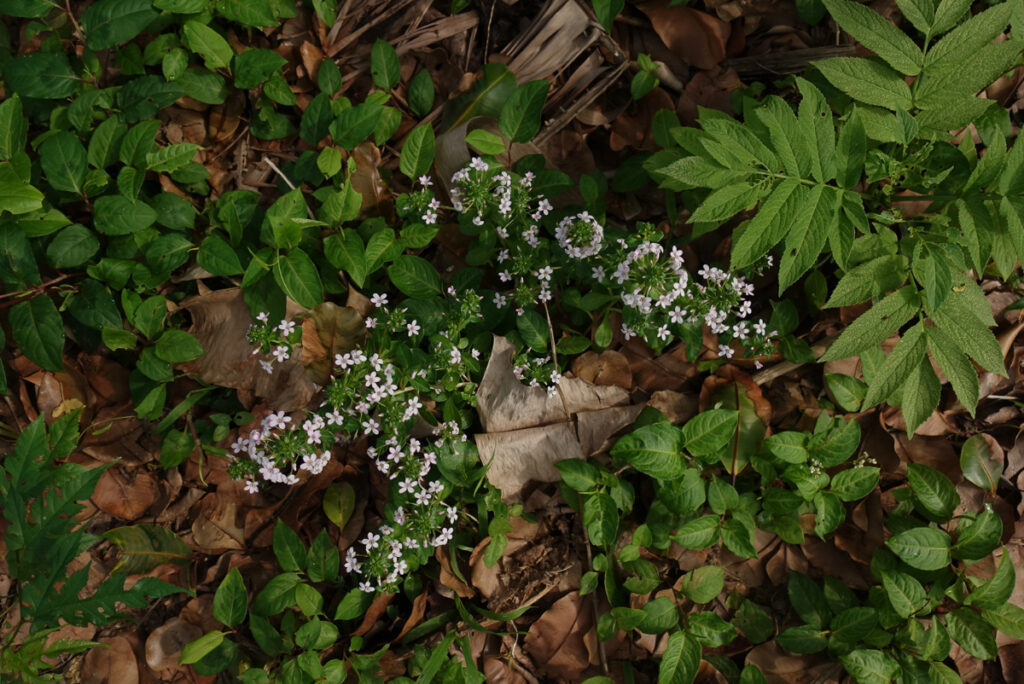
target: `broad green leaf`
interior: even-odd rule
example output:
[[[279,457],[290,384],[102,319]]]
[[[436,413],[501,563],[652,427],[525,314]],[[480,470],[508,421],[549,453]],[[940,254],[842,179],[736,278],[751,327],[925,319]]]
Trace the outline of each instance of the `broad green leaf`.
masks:
[[[893,350],[887,357],[871,383],[864,401],[863,408],[869,408],[889,398],[904,382],[925,355],[926,344],[924,334],[924,322],[918,322],[905,333],[897,343]]]
[[[922,608],[926,601],[926,593],[920,582],[911,575],[898,571],[882,572],[882,580],[888,599],[896,613],[905,620]]]
[[[961,447],[960,463],[964,476],[975,485],[990,492],[995,493],[1004,468],[1004,458],[1003,449],[993,437],[984,433],[979,433],[969,438]]]
[[[685,548],[698,550],[706,548],[715,543],[719,537],[720,522],[718,516],[712,515],[706,515],[691,521],[680,527],[672,539]]]
[[[848,673],[854,677],[861,684],[889,684],[895,681],[900,668],[896,660],[882,651],[871,649],[857,649],[838,657]]]
[[[951,562],[951,544],[949,536],[941,530],[931,527],[920,527],[904,531],[892,537],[886,541],[886,546],[909,566],[921,570],[929,571],[942,569],[948,567]]]
[[[311,309],[323,301],[323,287],[316,266],[307,254],[301,248],[294,248],[286,254],[282,254],[278,259],[273,268],[273,275],[275,280],[285,294],[303,307]]]
[[[1015,639],[1024,639],[1024,609],[1010,603],[1005,603],[993,609],[983,609],[982,615],[987,622],[1003,633]]]
[[[1016,578],[1016,573],[1008,550],[1004,548],[999,564],[991,578],[972,591],[964,601],[964,605],[969,605],[984,609],[995,609],[1008,602],[1013,591]]]
[[[329,236],[324,241],[324,250],[326,258],[334,267],[344,271],[358,287],[362,287],[367,273],[367,268],[364,243],[356,230],[344,229],[337,233]]]
[[[780,261],[779,272],[779,295],[813,266],[826,243],[829,233],[837,229],[839,202],[839,193],[830,187],[816,184],[811,190],[805,203],[799,209],[795,220],[790,228],[785,240],[785,247]]]
[[[330,132],[336,144],[346,150],[352,150],[367,139],[373,132],[381,113],[382,106],[374,103],[365,102],[344,110],[330,126]]]
[[[941,329],[928,326],[926,330],[928,341],[928,348],[939,367],[949,380],[958,398],[967,410],[973,415],[978,402],[978,391],[977,375],[972,364],[949,335]]]
[[[200,342],[189,333],[183,330],[170,329],[163,332],[156,341],[155,350],[157,356],[161,359],[170,363],[180,363],[196,359],[203,355],[204,350]]]
[[[286,523],[279,519],[275,523],[273,534],[273,550],[279,565],[285,570],[291,572],[305,571],[307,550],[299,537]]]
[[[25,301],[20,301],[10,308],[9,321],[14,342],[28,358],[46,370],[61,372],[64,368],[62,353],[65,337],[62,321],[56,307],[48,296],[40,294]]]
[[[834,476],[831,483],[831,491],[842,500],[848,502],[860,500],[867,496],[878,484],[880,473],[879,467],[857,466],[843,471]]]
[[[806,138],[806,147],[809,153],[810,171],[812,177],[820,183],[827,182],[836,177],[836,145],[835,126],[831,110],[819,89],[809,81],[799,77],[795,80],[802,97],[798,111],[800,126]]]
[[[65,99],[77,90],[77,77],[64,53],[34,52],[19,56],[6,62],[3,71],[5,85],[23,97],[45,99]]]
[[[827,385],[838,405],[843,409],[850,412],[855,412],[859,411],[867,392],[867,385],[860,379],[847,375],[836,373],[826,373],[824,377]]]
[[[40,163],[51,186],[56,189],[81,194],[87,169],[87,154],[85,148],[76,136],[66,131],[60,131],[45,140],[40,147]]]
[[[340,528],[344,527],[354,511],[355,503],[355,491],[351,484],[343,481],[341,484],[333,483],[325,490],[322,507],[328,519]]]
[[[483,129],[475,129],[467,134],[465,138],[465,143],[483,155],[499,155],[505,152],[506,148],[504,141],[497,135]]]
[[[434,160],[435,144],[435,136],[432,127],[428,122],[413,129],[405,140],[400,154],[399,167],[400,171],[412,180],[429,172]]]
[[[268,0],[213,0],[213,7],[217,13],[227,19],[250,27],[261,28],[268,26],[275,26],[279,23],[274,15]]]
[[[20,98],[16,95],[9,95],[0,105],[0,160],[10,160],[15,153],[23,151],[27,142],[28,121],[23,112]]]
[[[175,82],[169,82],[157,75],[148,75],[135,78],[122,85],[116,96],[116,101],[126,122],[131,123],[155,116],[159,110],[173,103],[184,95],[182,84]]]
[[[27,285],[38,285],[41,281],[38,266],[30,243],[24,231],[18,226],[11,222],[0,224],[0,279],[12,290],[20,289]]]
[[[783,239],[789,231],[807,197],[807,190],[795,180],[786,179],[779,183],[761,206],[754,218],[734,236],[734,241],[731,257],[731,267],[735,269],[747,266],[763,258],[773,246]]]
[[[215,593],[213,603],[213,617],[227,627],[232,628],[242,623],[246,616],[248,599],[243,580],[238,568],[233,568],[224,578]]]
[[[516,80],[514,75],[503,63],[491,62],[482,67],[482,76],[470,92],[466,94],[449,101],[442,117],[441,130],[448,131],[457,128],[477,116],[497,117],[503,105],[516,89]]]
[[[931,467],[922,464],[912,463],[907,466],[908,482],[919,504],[930,514],[938,518],[943,522],[949,519],[960,502],[960,498],[952,482],[944,475]]]
[[[616,506],[611,496],[605,493],[601,493],[585,498],[582,522],[590,535],[590,542],[598,546],[614,544],[619,524],[619,514]]]
[[[185,665],[196,663],[220,646],[224,639],[226,633],[219,631],[213,631],[205,634],[198,639],[184,646],[179,659],[179,663]]]
[[[672,598],[664,596],[653,599],[642,607],[643,617],[637,626],[640,631],[649,634],[660,634],[671,630],[678,625],[679,617],[679,610]]]
[[[928,419],[937,408],[941,395],[941,386],[927,355],[922,353],[921,359],[904,383],[902,391],[902,411],[908,435],[913,435],[917,428]]]
[[[873,630],[877,624],[878,620],[877,614],[874,608],[863,606],[847,608],[834,617],[829,626],[831,631],[830,644],[834,650],[838,650],[842,647],[857,644]]]
[[[961,520],[957,532],[957,540],[953,548],[953,555],[957,558],[961,558],[969,560],[979,560],[987,556],[999,545],[1003,531],[1002,519],[992,510],[990,505],[986,504],[985,508],[972,520],[966,518]]]
[[[613,457],[625,460],[638,470],[656,479],[669,480],[680,477],[686,467],[681,452],[683,441],[683,431],[669,423],[657,423],[644,426],[621,438],[612,449],[611,453]]]
[[[188,20],[183,26],[183,35],[185,43],[190,49],[202,57],[207,68],[212,69],[228,69],[236,52],[224,37],[214,29],[203,23],[193,20]]]
[[[401,78],[399,61],[395,48],[388,42],[378,38],[372,46],[370,66],[372,79],[375,85],[384,90],[390,90],[397,86]]]
[[[671,634],[659,664],[658,683],[663,684],[691,684],[697,674],[701,659],[701,648],[698,642],[685,632],[678,631]]]
[[[887,296],[847,327],[836,341],[819,360],[829,361],[847,358],[879,344],[903,326],[919,310],[919,301],[916,293],[911,286],[905,286]]]
[[[951,338],[958,348],[977,362],[984,368],[999,375],[1005,376],[1006,372],[1002,352],[993,334],[972,310],[970,301],[960,295],[954,290],[940,308],[932,314],[932,319],[938,328]]]
[[[549,331],[545,320],[537,311],[528,310],[516,318],[516,328],[523,340],[529,347],[538,352],[545,352],[548,347]]]
[[[915,75],[919,73],[923,57],[921,51],[907,35],[879,14],[864,5],[848,0],[822,0],[829,12],[843,30],[855,38],[861,45],[874,52],[896,70],[907,75]]]
[[[756,115],[768,130],[772,147],[787,174],[793,177],[803,177],[801,167],[809,167],[809,160],[806,154],[808,141],[802,138],[797,118],[788,103],[775,95],[767,97],[760,107],[754,111]]]
[[[578,459],[564,459],[554,464],[559,471],[562,481],[569,487],[578,492],[587,492],[594,489],[600,478],[600,472],[594,465]]]
[[[820,652],[828,648],[828,633],[813,625],[802,625],[787,629],[780,633],[775,640],[780,647],[794,653],[805,654],[811,654]]]
[[[223,103],[227,99],[228,91],[225,79],[220,75],[203,68],[187,68],[177,81],[181,86],[185,94],[194,99],[205,104],[218,105]]]
[[[286,64],[287,60],[271,50],[262,48],[251,48],[233,57],[233,70],[235,86],[242,89],[250,89],[270,79],[282,67]]]
[[[413,76],[408,85],[407,97],[410,109],[415,116],[422,117],[429,113],[433,107],[435,98],[435,87],[429,71],[425,69],[421,69]]]
[[[161,443],[160,458],[160,465],[166,469],[175,467],[186,461],[195,447],[195,440],[192,435],[181,430],[170,430],[165,434]]]
[[[215,275],[227,276],[241,274],[244,270],[236,253],[227,242],[217,235],[210,235],[201,242],[197,257],[197,262],[200,267]]]
[[[903,15],[918,31],[929,36],[932,36],[932,26],[935,20],[936,3],[935,0],[897,0],[897,5]]]
[[[716,454],[724,448],[735,434],[738,420],[738,414],[737,410],[719,409],[712,409],[700,413],[685,424],[682,430],[683,444],[687,452],[696,457],[708,456]]]
[[[87,8],[80,18],[80,25],[86,37],[86,44],[92,50],[103,50],[125,43],[139,34],[159,15],[153,8],[150,0],[99,0]]]
[[[993,627],[983,620],[981,616],[969,608],[960,607],[950,611],[945,617],[945,622],[951,637],[967,652],[977,658],[984,660],[994,660],[998,654]]]
[[[399,255],[387,270],[388,276],[396,287],[404,294],[415,299],[424,299],[440,293],[442,289],[442,282],[434,266],[424,259],[413,255]]]
[[[681,592],[694,602],[700,604],[711,603],[724,589],[724,570],[718,565],[706,565],[694,569],[684,575],[681,587]]]
[[[813,63],[831,83],[855,100],[893,110],[901,109],[908,110],[912,107],[911,92],[902,75],[877,59],[856,57],[837,57]]]
[[[787,590],[790,603],[797,614],[805,623],[819,629],[824,628],[831,619],[831,613],[828,607],[821,587],[807,576],[799,572],[791,571],[788,573]]]
[[[87,156],[88,163],[96,169],[104,169],[113,164],[117,157],[117,152],[127,127],[116,118],[112,117],[102,122],[93,133],[89,141]]]
[[[992,7],[968,19],[936,43],[928,52],[925,64],[925,73],[929,74],[964,62],[975,57],[982,48],[989,44],[1001,33],[1010,21],[1012,5],[1004,3]],[[942,2],[937,10],[937,24],[944,13],[943,5],[949,5],[954,3]]]
[[[44,196],[39,190],[22,180],[9,162],[0,162],[0,212],[6,211],[16,215],[28,213],[41,208]]]
[[[866,138],[864,125],[856,107],[843,125],[838,138],[836,154],[837,174],[836,179],[839,186],[845,189],[853,188],[860,181],[863,171],[866,152]]]
[[[932,28],[932,35],[940,35],[951,29],[970,8],[972,4],[972,0],[940,0],[935,10],[934,21]]]
[[[754,531],[752,525],[748,527],[737,517],[733,517],[726,520],[721,527],[721,535],[723,544],[733,553],[744,558],[757,558],[757,552],[754,543]],[[734,516],[739,514],[738,510]]]
[[[281,612],[287,607],[295,604],[295,589],[301,580],[299,575],[294,572],[284,572],[274,576],[256,596],[251,609],[252,614],[262,617],[268,617]]]
[[[528,82],[519,87],[516,91],[501,108],[498,124],[500,130],[512,143],[524,143],[533,139],[539,132],[542,124],[541,117],[544,104],[550,85],[548,81],[543,79]]]

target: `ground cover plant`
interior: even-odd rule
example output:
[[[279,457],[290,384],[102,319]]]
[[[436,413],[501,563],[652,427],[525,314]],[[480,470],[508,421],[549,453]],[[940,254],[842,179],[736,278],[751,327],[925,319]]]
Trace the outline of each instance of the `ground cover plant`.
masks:
[[[1024,9],[1018,2],[802,0],[794,3],[436,2],[337,3],[330,0],[0,0],[0,303],[3,401],[0,446],[0,677],[4,681],[485,682],[1016,682],[1024,641],[1024,592],[1018,581],[1022,505],[1020,261],[1024,258],[1024,143],[1020,142]]]

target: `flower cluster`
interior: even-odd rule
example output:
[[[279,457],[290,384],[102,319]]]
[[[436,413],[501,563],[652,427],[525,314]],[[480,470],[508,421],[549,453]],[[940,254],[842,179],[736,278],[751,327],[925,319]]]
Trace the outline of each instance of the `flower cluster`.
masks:
[[[301,327],[297,327],[295,321],[283,320],[276,326],[271,326],[269,322],[269,313],[261,312],[257,317],[257,322],[249,327],[247,338],[250,345],[254,346],[253,355],[262,354],[271,358],[262,358],[259,362],[263,370],[268,373],[272,373],[274,369],[274,362],[280,363],[289,359],[291,355],[292,348],[301,338]]]
[[[437,475],[437,461],[472,448],[458,420],[438,421],[427,409],[427,401],[444,392],[449,399],[457,393],[463,402],[471,403],[475,386],[471,379],[480,373],[479,353],[461,334],[466,325],[480,317],[480,298],[476,293],[448,291],[447,307],[434,318],[434,327],[429,331],[405,308],[389,307],[386,294],[375,294],[370,300],[376,307],[365,323],[372,333],[365,347],[334,355],[330,382],[323,389],[323,404],[298,424],[282,412],[269,414],[257,428],[231,445],[235,458],[228,473],[246,481],[246,491],[257,492],[261,482],[297,484],[303,469],[313,475],[320,473],[330,460],[332,446],[366,436],[368,461],[390,488],[383,524],[347,550],[346,567],[364,591],[393,590],[402,577],[428,560],[433,547],[446,544],[453,536],[459,512],[446,502],[450,487]],[[261,318],[250,332],[250,340],[274,335],[267,321]]]
[[[552,364],[549,356],[532,357],[527,353],[517,354],[513,361],[513,373],[517,380],[531,387],[543,387],[547,392],[548,396],[555,396],[562,377],[556,366]]]

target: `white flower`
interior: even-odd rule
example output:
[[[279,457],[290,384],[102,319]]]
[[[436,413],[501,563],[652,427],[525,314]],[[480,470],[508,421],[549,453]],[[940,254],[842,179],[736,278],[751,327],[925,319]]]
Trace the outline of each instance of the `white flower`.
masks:
[[[290,357],[290,352],[288,348],[284,346],[278,346],[273,350],[272,354],[278,362],[282,362],[286,360]]]
[[[763,320],[759,320],[753,326],[755,333],[762,336],[766,334],[766,324]]]
[[[388,301],[387,295],[383,293],[376,293],[371,296],[371,302],[375,307],[379,307],[386,306]]]
[[[422,175],[418,177],[418,181],[421,185],[425,187],[429,187],[433,185],[432,180],[428,175]]]
[[[687,311],[683,310],[676,306],[669,314],[670,321],[675,324],[680,324],[684,323]]]
[[[246,492],[252,494],[258,493],[259,489],[258,484],[254,481],[247,479],[244,486]]]
[[[408,336],[412,337],[420,332],[421,328],[417,321],[413,320],[407,324],[407,328]]]
[[[733,348],[729,346],[724,344],[720,344],[718,350],[719,356],[726,358],[732,358],[734,354]]]
[[[438,535],[433,542],[434,546],[443,546],[450,542],[453,536],[454,530],[452,527],[446,527],[442,529],[442,533]]]
[[[605,278],[605,272],[603,266],[597,266],[592,269],[592,277],[599,282],[603,282]]]
[[[377,322],[376,318],[372,317],[365,318],[364,324],[367,329],[372,329],[376,327]]]
[[[262,312],[257,315],[257,320],[264,323],[268,321],[269,319],[269,313],[267,312]]]
[[[282,333],[282,335],[287,337],[289,335],[295,330],[295,323],[291,321],[282,320],[278,326],[278,330]]]
[[[362,543],[363,543],[367,551],[369,551],[377,547],[380,539],[380,536],[371,532],[367,534]]]
[[[401,482],[399,484],[399,493],[402,494],[409,493],[413,493],[415,489],[416,482],[410,478],[406,478]]]
[[[469,165],[473,169],[479,171],[487,171],[489,167],[487,163],[478,157],[474,157],[471,161]]]
[[[368,581],[362,581],[358,586],[359,590],[365,593],[371,593],[375,591],[374,586]]]
[[[461,351],[457,348],[453,347],[450,352],[450,362],[453,364],[457,364],[461,362]]]
[[[273,373],[273,367],[271,363],[265,360],[260,360],[259,362],[262,369],[268,374]]]
[[[364,430],[367,434],[375,435],[379,434],[380,426],[378,422],[371,418],[361,424]]]
[[[424,223],[428,225],[432,225],[437,222],[438,215],[435,211],[428,210],[423,213],[421,217]]]
[[[657,337],[662,340],[666,340],[669,338],[670,334],[667,326],[660,326],[657,332]]]

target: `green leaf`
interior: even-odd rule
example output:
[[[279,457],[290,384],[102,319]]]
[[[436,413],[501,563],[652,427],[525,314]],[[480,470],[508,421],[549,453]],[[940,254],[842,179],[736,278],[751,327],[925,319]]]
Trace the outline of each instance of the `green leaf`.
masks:
[[[931,527],[921,527],[910,529],[895,535],[886,541],[886,546],[909,566],[921,570],[930,571],[946,568],[951,562],[950,538],[944,531]]]
[[[892,571],[890,572],[882,572],[882,580],[888,599],[896,613],[902,618],[907,619],[923,607],[926,602],[926,593],[920,582],[912,576],[902,572]]]
[[[902,75],[882,62],[872,58],[850,57],[838,57],[813,63],[832,84],[855,100],[893,110],[901,109],[909,110],[912,106],[911,92]]]
[[[204,60],[206,67],[210,69],[229,68],[232,59],[235,55],[235,51],[224,37],[214,29],[203,23],[193,20],[188,20],[183,26],[183,35],[185,44],[194,52],[200,55]]]
[[[741,182],[719,188],[713,191],[692,214],[690,219],[693,223],[725,221],[740,212],[751,208],[758,200],[760,196],[759,190],[750,184]]]
[[[390,90],[397,86],[401,78],[399,61],[395,48],[388,42],[378,38],[374,43],[371,50],[371,59],[370,66],[372,79],[375,85],[384,90]]]
[[[158,148],[154,151],[146,154],[146,169],[150,171],[170,173],[179,169],[189,163],[201,147],[193,143],[181,143]]]
[[[179,363],[189,361],[203,356],[204,350],[200,342],[189,333],[183,330],[170,329],[163,332],[156,341],[155,352],[159,358],[170,363]]]
[[[679,615],[678,609],[672,598],[663,596],[652,600],[642,607],[643,617],[637,626],[640,631],[649,634],[660,634],[671,630],[678,625]]]
[[[936,4],[935,0],[897,0],[897,5],[903,15],[918,31],[929,36],[933,35],[931,30],[935,19]]]
[[[81,15],[80,24],[86,38],[86,43],[90,50],[103,50],[125,43],[140,34],[159,14],[153,8],[150,0],[99,0],[87,8]]]
[[[358,287],[362,287],[367,273],[367,267],[363,242],[357,231],[345,229],[324,239],[324,250],[326,258],[334,267],[344,271]]]
[[[932,26],[932,35],[940,35],[951,29],[970,8],[972,4],[972,0],[940,0],[935,10],[934,22]]]
[[[40,147],[40,163],[51,186],[56,189],[81,194],[87,169],[87,154],[85,148],[76,136],[66,131],[60,131],[45,140]]]
[[[123,85],[117,93],[116,100],[125,121],[129,123],[153,117],[161,109],[173,103],[185,94],[183,88],[178,82],[168,82],[159,76],[147,75],[132,80]]]
[[[171,430],[164,437],[161,444],[160,461],[161,466],[167,469],[175,467],[186,461],[195,446],[195,440],[192,435],[180,430]]]
[[[796,217],[787,234],[779,268],[779,295],[813,266],[826,243],[829,233],[837,229],[840,194],[831,187],[821,185],[817,185],[812,188],[805,202],[799,209]]]
[[[621,438],[610,451],[612,456],[626,461],[639,471],[657,479],[672,480],[682,476],[685,466],[681,452],[683,438],[683,431],[669,423],[657,423],[644,426]]]
[[[23,97],[45,99],[62,99],[71,95],[76,91],[78,81],[64,53],[33,52],[19,56],[6,62],[3,72],[5,85]]]
[[[115,351],[119,349],[134,349],[137,344],[138,340],[134,334],[127,330],[111,328],[104,328],[101,332],[101,336],[104,344],[110,349]]]
[[[821,652],[828,647],[828,638],[826,632],[813,625],[803,625],[787,629],[779,634],[775,640],[779,646],[794,653],[805,654],[811,654]]]
[[[706,548],[718,541],[720,524],[718,516],[713,515],[706,515],[691,521],[680,527],[672,539],[685,548],[698,550]]]
[[[835,373],[826,373],[824,377],[829,390],[840,407],[846,411],[853,412],[859,411],[867,391],[867,385],[860,379],[847,375]]]
[[[102,536],[116,545],[119,550],[120,559],[113,572],[122,572],[126,574],[138,574],[147,573],[164,563],[175,563],[181,565],[188,565],[191,559],[191,549],[177,534],[165,527],[152,524],[139,524],[131,526],[119,527],[107,531]]]
[[[188,68],[177,80],[186,95],[202,103],[216,105],[222,104],[226,100],[228,93],[226,81],[221,75],[213,73],[203,68]]]
[[[433,163],[435,150],[435,136],[431,125],[427,123],[416,127],[410,133],[404,143],[400,154],[399,167],[400,171],[408,177],[413,180],[429,172],[430,168]]]
[[[1004,468],[1004,461],[1003,450],[996,440],[987,434],[979,433],[968,439],[962,446],[960,458],[960,463],[964,476],[975,485],[990,492],[995,493]]]
[[[584,502],[583,523],[590,535],[590,542],[598,546],[615,544],[619,521],[619,513],[614,501],[609,494],[602,493],[587,497]]]
[[[527,345],[536,351],[543,352],[547,350],[548,346],[549,333],[547,325],[543,317],[535,311],[528,310],[516,319],[516,328]]]
[[[953,555],[957,558],[961,558],[969,560],[979,560],[989,555],[999,544],[1002,536],[1003,528],[1001,518],[987,505],[972,521],[968,519],[961,519],[957,532],[957,541],[953,548]]]
[[[445,108],[442,120],[441,129],[448,131],[458,127],[477,116],[497,117],[503,105],[516,89],[515,75],[503,63],[491,62],[482,67],[482,76],[470,92],[466,94],[449,101]]]
[[[394,285],[404,294],[415,299],[426,299],[441,292],[442,286],[441,280],[435,268],[427,261],[420,257],[412,255],[399,255],[387,270],[388,276]]]
[[[233,568],[224,578],[215,593],[213,603],[213,617],[227,627],[232,628],[242,623],[246,615],[248,599],[243,580],[238,568]]]
[[[702,604],[710,603],[722,593],[724,586],[724,570],[718,565],[707,565],[696,568],[684,575],[680,589],[685,596],[695,603]]]
[[[805,145],[809,151],[811,176],[820,183],[824,183],[836,177],[836,143],[834,117],[823,95],[817,87],[805,79],[797,77],[796,82],[802,97],[798,112],[800,127],[806,134]]]
[[[1009,603],[1005,603],[993,609],[983,609],[982,616],[994,627],[1005,634],[1015,639],[1024,639],[1024,609]]]
[[[205,634],[198,639],[184,646],[179,659],[179,663],[185,665],[196,663],[215,649],[224,641],[225,633],[220,631],[213,631]]]
[[[865,6],[849,0],[823,0],[828,11],[840,26],[866,48],[874,52],[896,70],[907,75],[915,75],[919,73],[923,57],[921,51],[908,36],[879,14]]]
[[[958,293],[955,287],[942,306],[932,314],[932,319],[938,328],[951,338],[958,348],[977,362],[985,369],[1002,376],[1006,376],[1005,363],[998,343],[986,324],[979,319],[973,308],[974,304],[962,293]]]
[[[796,218],[797,213],[804,202],[808,191],[795,180],[787,179],[779,183],[761,206],[754,218],[736,235],[731,256],[731,267],[735,269],[747,266],[764,257],[772,247],[785,237]]]
[[[468,133],[465,138],[465,143],[482,154],[489,155],[499,155],[505,152],[506,147],[504,141],[498,136],[490,132],[483,129],[477,129]]]
[[[256,596],[251,609],[251,614],[263,617],[272,616],[295,604],[295,590],[300,581],[300,576],[294,572],[284,572],[273,577]]]
[[[20,98],[16,95],[9,95],[0,105],[0,160],[10,160],[15,153],[23,151],[27,142],[28,121],[23,112]]]
[[[543,79],[528,82],[519,87],[501,108],[498,124],[499,129],[512,143],[524,143],[533,139],[539,132],[542,124],[541,117],[544,104],[550,85],[549,81]]]
[[[21,179],[9,162],[0,162],[0,211],[6,211],[16,215],[32,212],[42,207],[43,194],[38,190]]]
[[[428,70],[422,69],[413,76],[408,85],[407,97],[410,109],[415,116],[424,117],[433,107],[435,96],[435,87],[431,76]]]
[[[197,256],[197,262],[199,266],[214,275],[228,276],[241,274],[244,270],[236,253],[227,242],[217,235],[209,235],[201,244]]]
[[[978,391],[977,376],[973,366],[968,359],[946,332],[938,328],[929,327],[926,331],[928,340],[928,348],[937,363],[942,371],[950,381],[957,396],[966,409],[973,415],[978,402]]]
[[[902,391],[902,410],[907,429],[908,435],[913,435],[916,429],[929,418],[936,409],[941,396],[941,386],[928,357],[923,354],[920,361],[905,382]]]
[[[50,298],[44,295],[38,295],[28,300],[16,303],[10,308],[9,320],[13,339],[15,343],[28,358],[46,370],[57,372],[63,371],[64,367],[62,354],[65,336],[60,315]]]
[[[578,492],[587,492],[594,489],[600,477],[600,472],[594,465],[578,459],[564,459],[554,464],[559,471],[563,482],[569,487]]]
[[[967,652],[977,658],[984,660],[994,660],[998,654],[993,628],[971,609],[961,607],[951,611],[946,615],[945,622],[951,637]]]
[[[851,189],[860,181],[863,171],[867,144],[864,125],[856,107],[853,112],[842,127],[838,138],[836,154],[837,174],[836,179],[839,186],[845,189]]]
[[[286,524],[278,518],[275,525],[273,535],[273,550],[280,566],[286,571],[295,572],[305,571],[306,565],[306,549],[298,535]]]
[[[992,577],[974,590],[964,599],[964,604],[984,609],[995,609],[1007,603],[1013,591],[1016,579],[1016,573],[1009,552],[1004,548],[998,567]]]
[[[268,80],[282,67],[286,64],[287,60],[271,50],[260,48],[251,48],[242,53],[235,55],[233,59],[234,65],[233,69],[235,86],[242,89],[250,89]]]
[[[921,464],[912,463],[907,466],[908,482],[919,504],[929,513],[944,522],[949,519],[960,502],[960,498],[950,480],[940,472],[928,466]]]
[[[900,668],[896,660],[882,651],[871,649],[857,649],[838,657],[848,673],[854,677],[861,684],[889,684],[896,680]]]
[[[256,28],[262,28],[268,26],[276,26],[278,22],[272,11],[268,0],[213,0],[213,7],[218,14],[231,21]]]
[[[330,126],[330,132],[336,144],[346,150],[352,150],[358,145],[366,140],[373,133],[381,114],[382,106],[375,103],[365,102],[344,110]]]
[[[726,409],[712,409],[700,413],[685,424],[682,430],[683,445],[688,453],[699,458],[717,454],[728,444],[736,432],[738,420],[738,411]]]
[[[328,519],[340,528],[344,527],[354,511],[355,503],[355,492],[351,484],[342,481],[341,485],[332,482],[325,491],[322,507]]]
[[[836,341],[821,358],[822,362],[847,358],[879,344],[890,336],[906,323],[919,309],[919,300],[913,287],[905,286],[887,296],[847,327]]]
[[[924,356],[926,347],[923,322],[918,322],[905,333],[897,343],[893,350],[886,358],[869,387],[862,408],[869,408],[889,398],[905,381]]]
[[[363,592],[357,589],[352,589],[343,597],[336,610],[334,617],[335,620],[351,620],[362,616],[374,598],[374,594]]]
[[[699,668],[701,659],[701,648],[698,642],[691,637],[686,632],[679,631],[671,633],[659,666],[658,683],[663,684],[691,684],[695,678]]]
[[[748,526],[735,516],[726,520],[721,527],[721,535],[724,545],[733,553],[743,558],[757,558],[757,552],[754,543],[754,533],[753,526]]]
[[[301,248],[294,248],[286,254],[279,257],[273,268],[274,279],[288,297],[308,310],[323,302],[323,287],[316,266],[307,254]]]
[[[880,469],[876,467],[858,466],[843,471],[832,477],[831,491],[842,500],[848,502],[857,501],[866,497],[877,486],[880,475]]]

